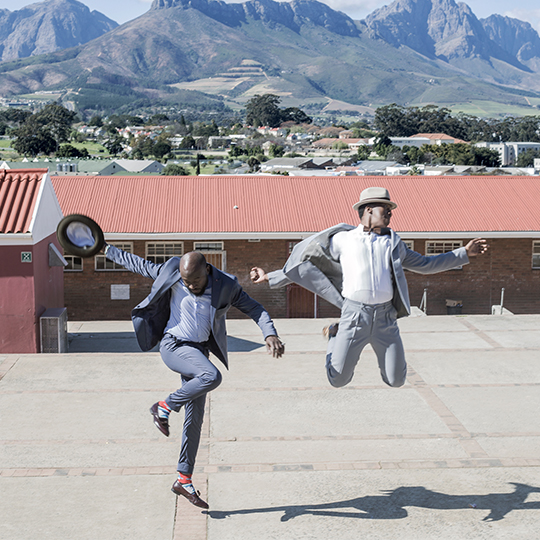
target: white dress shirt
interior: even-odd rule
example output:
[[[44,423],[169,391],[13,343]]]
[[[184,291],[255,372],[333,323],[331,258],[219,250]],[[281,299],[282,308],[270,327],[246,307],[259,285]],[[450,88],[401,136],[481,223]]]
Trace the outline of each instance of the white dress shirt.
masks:
[[[389,235],[378,235],[374,233],[364,232],[362,224],[354,230],[339,232],[332,237],[330,247],[332,256],[340,261],[343,275],[343,282],[342,293],[343,297],[354,301],[373,305],[387,302],[393,299],[394,292],[391,265],[391,244]]]
[[[208,284],[203,294],[199,296],[192,294],[184,284],[182,280],[174,284],[171,290],[170,316],[165,329],[165,333],[168,333],[183,341],[188,341],[201,343],[205,342],[209,339],[211,330],[210,310],[211,302],[211,279],[208,279]]]

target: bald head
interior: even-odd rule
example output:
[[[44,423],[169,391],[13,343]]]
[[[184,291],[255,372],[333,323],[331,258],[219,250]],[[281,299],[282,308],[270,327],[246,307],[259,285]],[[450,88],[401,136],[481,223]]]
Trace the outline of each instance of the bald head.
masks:
[[[182,280],[191,293],[198,296],[203,294],[206,287],[207,286],[208,276],[210,269],[203,254],[199,252],[195,251],[186,253],[180,260],[180,272]]]

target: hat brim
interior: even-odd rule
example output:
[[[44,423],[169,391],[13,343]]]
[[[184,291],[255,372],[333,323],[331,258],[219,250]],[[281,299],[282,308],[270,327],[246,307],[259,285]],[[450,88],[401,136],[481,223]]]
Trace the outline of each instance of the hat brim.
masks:
[[[85,258],[92,257],[100,251],[105,243],[103,232],[99,225],[93,220],[87,216],[78,214],[70,214],[62,219],[59,223],[57,229],[57,237],[60,244],[67,254]],[[81,233],[77,239],[73,233],[74,230]]]
[[[396,207],[397,209],[397,204],[387,199],[365,199],[365,200],[357,202],[357,203],[353,205],[353,209],[356,210],[361,206],[377,203],[381,203],[390,206],[393,211]]]

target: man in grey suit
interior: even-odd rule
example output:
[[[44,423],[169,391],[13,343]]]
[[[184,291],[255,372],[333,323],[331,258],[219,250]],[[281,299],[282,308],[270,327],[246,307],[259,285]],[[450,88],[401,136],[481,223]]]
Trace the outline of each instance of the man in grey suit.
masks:
[[[444,254],[427,257],[409,249],[394,231],[388,228],[393,211],[398,205],[391,200],[387,190],[379,187],[371,187],[362,191],[359,202],[352,206],[359,213],[360,225],[356,228],[346,224],[337,225],[310,237],[296,245],[282,270],[266,273],[261,267],[253,267],[250,276],[254,283],[268,282],[271,288],[281,287],[294,282],[317,294],[341,309],[340,322],[324,329],[329,340],[326,361],[327,376],[332,387],[343,387],[351,381],[362,350],[369,342],[375,351],[383,381],[393,387],[403,386],[406,376],[406,365],[404,351],[396,319],[410,314],[410,303],[404,269],[425,274],[435,273],[459,267],[469,262],[469,257],[484,253],[488,247],[485,240],[478,238],[470,241],[466,246]]]
[[[171,411],[179,412],[184,406],[185,412],[181,450],[177,469],[178,477],[172,487],[172,491],[187,498],[191,503],[202,508],[208,508],[208,504],[200,498],[193,486],[191,478],[198,448],[203,420],[206,394],[217,387],[221,381],[221,374],[208,357],[210,351],[227,367],[227,339],[225,321],[227,311],[233,306],[250,316],[262,330],[268,352],[279,358],[285,351],[268,313],[261,305],[245,293],[235,277],[219,270],[208,263],[200,252],[188,252],[181,259],[174,257],[162,264],[156,264],[107,244],[103,248],[106,257],[131,271],[154,280],[149,296],[133,309],[132,318],[138,342],[142,350],[147,351],[159,343],[162,359],[169,368],[182,376],[182,386],[165,399],[154,404],[150,410],[156,426],[165,436],[169,436],[169,415]]]

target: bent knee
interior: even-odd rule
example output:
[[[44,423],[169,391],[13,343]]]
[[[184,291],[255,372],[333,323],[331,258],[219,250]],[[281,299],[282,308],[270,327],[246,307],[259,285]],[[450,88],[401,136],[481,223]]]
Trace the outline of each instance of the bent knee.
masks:
[[[219,370],[216,369],[215,371],[205,372],[200,378],[206,388],[210,390],[217,388],[221,384],[222,380],[222,376]]]

